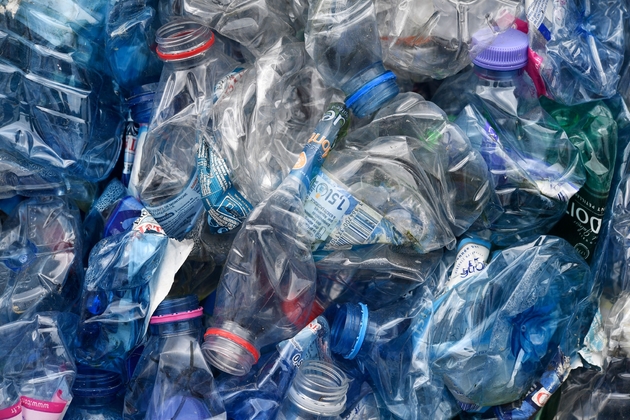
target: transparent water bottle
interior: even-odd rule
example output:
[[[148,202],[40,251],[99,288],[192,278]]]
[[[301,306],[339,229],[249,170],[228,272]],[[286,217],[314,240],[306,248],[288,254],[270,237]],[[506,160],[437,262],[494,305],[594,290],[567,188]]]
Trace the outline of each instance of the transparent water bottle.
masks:
[[[204,129],[207,124],[212,104],[212,95],[216,81],[235,67],[236,63],[225,55],[210,28],[192,21],[175,21],[162,26],[156,34],[157,54],[165,63],[155,101],[152,120],[145,142],[136,152],[137,177],[131,179],[137,186],[140,199],[168,235],[181,240],[186,233],[192,230],[202,210],[200,188],[197,177],[196,150],[198,130]]]
[[[349,381],[344,372],[333,364],[316,360],[309,360],[302,364],[295,377],[278,415],[278,420],[299,420],[340,419],[339,415],[345,410],[346,396],[349,385]]]
[[[321,0],[311,4],[305,36],[307,50],[315,62],[317,68],[327,83],[342,90],[346,95],[346,105],[360,118],[370,115],[399,93],[396,81],[396,76],[390,71],[386,71],[383,65],[381,47],[376,21],[376,11],[372,1],[354,0]]]

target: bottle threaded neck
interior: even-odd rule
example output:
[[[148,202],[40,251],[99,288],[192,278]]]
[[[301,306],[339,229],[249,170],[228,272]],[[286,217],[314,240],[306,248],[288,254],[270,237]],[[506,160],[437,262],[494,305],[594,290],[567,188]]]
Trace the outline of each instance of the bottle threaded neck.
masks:
[[[290,401],[302,410],[316,415],[325,416],[336,416],[342,413],[345,409],[346,395],[349,385],[349,381],[345,374],[337,367],[329,363],[317,360],[308,360],[302,364],[297,373],[289,390],[288,396]]]
[[[169,23],[161,27],[156,34],[156,39],[157,47],[156,51],[159,58],[165,61],[180,61],[199,56],[209,49],[213,45],[215,38],[213,33],[210,28],[197,22],[185,20],[177,20]]]

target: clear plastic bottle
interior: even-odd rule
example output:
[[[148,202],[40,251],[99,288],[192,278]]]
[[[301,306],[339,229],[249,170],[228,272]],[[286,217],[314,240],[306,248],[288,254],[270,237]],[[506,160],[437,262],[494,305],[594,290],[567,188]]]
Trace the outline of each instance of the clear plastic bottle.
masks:
[[[165,300],[159,305],[150,321],[150,330],[151,334],[136,368],[125,398],[124,419],[174,419],[201,420],[225,418],[223,403],[215,389],[213,376],[204,358],[199,344],[201,339],[202,328],[201,319],[203,311],[196,296],[190,296]]]
[[[120,374],[86,367],[78,367],[72,390],[74,395],[73,399],[63,420],[122,420],[122,403],[119,393],[123,386],[123,382]]]
[[[445,81],[431,99],[452,116],[457,116],[455,123],[462,128],[475,148],[481,153],[487,164],[496,195],[486,208],[474,230],[490,229],[492,243],[505,246],[530,235],[547,233],[563,214],[567,207],[567,201],[578,191],[585,181],[584,171],[577,148],[569,140],[561,126],[541,107],[533,82],[524,72],[528,59],[528,35],[511,28],[500,35],[481,53],[473,59],[474,69]],[[475,34],[476,43],[481,44],[488,34]]]
[[[306,48],[316,64],[317,68],[327,83],[342,90],[346,95],[346,104],[356,116],[362,118],[372,114],[398,94],[399,90],[396,81],[396,76],[390,71],[386,71],[382,62],[381,46],[376,21],[376,11],[372,1],[354,0],[320,0],[311,4],[307,26],[305,32]]]
[[[212,324],[205,334],[204,355],[212,365],[228,373],[241,376],[246,374],[260,357],[260,349],[293,336],[308,323],[315,294],[316,272],[311,252],[312,239],[305,229],[304,209],[303,204],[312,180],[333,146],[344,134],[349,121],[348,111],[342,104],[332,103],[324,114],[299,157],[293,169],[280,186],[271,196],[256,207],[236,237],[227,259],[218,288]]]
[[[293,381],[278,415],[277,420],[318,420],[323,419],[336,420],[340,419],[339,415],[345,410],[346,396],[349,385],[349,381],[344,372],[333,364],[317,360],[308,360],[301,365]]]
[[[143,144],[146,138],[150,123],[153,106],[153,101],[158,84],[153,83],[141,86],[132,90],[132,95],[126,100],[130,111],[131,121],[128,121],[127,129],[125,130],[124,159],[121,181],[125,186],[129,186],[136,150],[139,144]],[[131,188],[132,192],[136,190],[135,184]]]
[[[140,199],[168,235],[181,240],[186,233],[192,230],[202,210],[200,188],[197,177],[196,152],[198,132],[206,127],[210,114],[215,83],[222,76],[228,73],[236,66],[235,62],[223,54],[222,50],[210,28],[192,21],[174,21],[161,27],[156,34],[157,54],[165,63],[160,82],[154,101],[153,116],[145,142],[137,150],[131,182],[137,186]]]

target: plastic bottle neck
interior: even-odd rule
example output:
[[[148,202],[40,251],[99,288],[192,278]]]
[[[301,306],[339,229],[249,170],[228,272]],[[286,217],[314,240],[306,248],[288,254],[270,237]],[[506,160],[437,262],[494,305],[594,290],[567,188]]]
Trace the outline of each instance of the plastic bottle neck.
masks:
[[[73,388],[73,392],[74,396],[72,404],[83,408],[91,408],[106,407],[115,402],[118,393],[122,387],[122,377],[117,373],[89,368],[80,367],[78,371]]]
[[[336,314],[331,330],[331,347],[332,351],[343,356],[345,358],[351,360],[355,358],[366,343],[366,336],[369,342],[369,324],[370,320],[368,307],[362,303],[357,304],[343,304]]]
[[[301,365],[293,381],[288,393],[288,402],[303,412],[318,416],[318,418],[335,417],[342,413],[345,409],[346,395],[349,385],[349,381],[345,374],[337,367],[329,363],[317,360],[308,360]]]
[[[524,68],[517,69],[513,70],[492,70],[481,67],[477,65],[474,65],[474,72],[480,79],[495,82],[512,82],[523,76],[524,72]]]
[[[173,335],[180,335],[185,334],[198,336],[202,327],[201,320],[203,313],[203,308],[199,307],[197,296],[191,295],[185,297],[166,300],[161,303],[156,310],[150,321],[151,334],[157,336],[163,337]]]
[[[166,62],[173,63],[187,67],[195,66],[205,61],[207,55],[215,41],[215,37],[210,28],[194,21],[182,20],[178,20],[166,24],[159,29],[156,34],[156,39],[157,47],[156,52],[159,58]]]

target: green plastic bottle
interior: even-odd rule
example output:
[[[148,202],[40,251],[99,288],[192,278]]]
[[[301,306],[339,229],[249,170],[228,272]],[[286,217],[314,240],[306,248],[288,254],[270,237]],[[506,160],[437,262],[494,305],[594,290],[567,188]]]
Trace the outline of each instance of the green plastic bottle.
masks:
[[[556,103],[546,98],[541,98],[541,105],[560,125],[568,135],[570,140],[580,150],[580,157],[586,173],[586,183],[569,201],[566,213],[554,227],[550,233],[564,238],[589,262],[593,255],[609,195],[616,157],[618,132],[614,117],[609,109],[602,101],[592,102],[575,106],[567,106]]]

